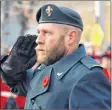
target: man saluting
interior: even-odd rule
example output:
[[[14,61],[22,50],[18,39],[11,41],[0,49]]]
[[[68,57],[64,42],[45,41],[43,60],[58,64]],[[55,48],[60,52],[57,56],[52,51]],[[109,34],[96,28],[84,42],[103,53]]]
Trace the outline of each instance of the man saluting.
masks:
[[[71,9],[64,7],[59,7],[52,4],[48,4],[41,7],[38,11],[36,17],[37,22],[39,23],[37,29],[38,37],[33,35],[21,36],[14,45],[10,54],[2,63],[1,67],[2,71],[2,77],[10,88],[13,93],[22,95],[26,96],[26,100],[25,109],[110,109],[110,101],[111,103],[110,94],[110,84],[108,80],[104,74],[100,65],[94,60],[87,56],[85,49],[83,45],[79,43],[83,29],[83,25],[82,20],[79,14]],[[35,70],[29,69],[38,61],[38,65]],[[36,44],[34,43],[36,39]],[[36,48],[36,53],[34,52]]]

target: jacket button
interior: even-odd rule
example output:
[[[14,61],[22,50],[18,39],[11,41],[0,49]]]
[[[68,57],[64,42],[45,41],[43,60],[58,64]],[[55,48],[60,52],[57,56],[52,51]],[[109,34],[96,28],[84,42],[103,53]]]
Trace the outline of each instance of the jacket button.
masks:
[[[33,105],[35,101],[32,99],[31,101]]]

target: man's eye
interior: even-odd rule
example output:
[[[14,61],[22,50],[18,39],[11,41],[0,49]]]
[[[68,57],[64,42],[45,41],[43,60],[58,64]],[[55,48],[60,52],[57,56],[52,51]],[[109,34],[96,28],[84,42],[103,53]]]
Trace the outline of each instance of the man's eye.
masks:
[[[37,31],[37,35],[41,34],[39,33],[41,32]]]
[[[47,32],[44,34],[49,35],[52,33],[46,31]]]

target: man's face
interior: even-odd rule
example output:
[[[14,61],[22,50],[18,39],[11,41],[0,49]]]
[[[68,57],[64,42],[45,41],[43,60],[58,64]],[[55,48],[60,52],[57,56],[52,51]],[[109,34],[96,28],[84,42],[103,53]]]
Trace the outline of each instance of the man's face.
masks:
[[[36,41],[37,45],[36,50],[37,58],[37,62],[39,62],[41,64],[45,64],[47,65],[52,64],[59,60],[60,58],[64,56],[65,50],[66,49],[65,42],[65,38],[64,34],[62,34],[63,32],[62,28],[60,28],[58,24],[48,23],[41,23],[43,24],[39,24],[37,29],[38,35],[38,37]]]

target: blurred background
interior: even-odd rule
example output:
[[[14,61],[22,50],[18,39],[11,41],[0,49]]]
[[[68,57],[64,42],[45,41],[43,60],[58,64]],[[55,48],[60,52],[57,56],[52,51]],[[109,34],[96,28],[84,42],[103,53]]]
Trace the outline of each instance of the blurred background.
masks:
[[[110,1],[1,1],[1,55],[8,54],[9,54],[10,51],[17,38],[22,35],[29,34],[37,34],[36,32],[36,28],[38,24],[36,21],[36,13],[39,8],[43,5],[45,4],[52,3],[57,5],[64,6],[71,8],[76,11],[81,15],[84,25],[84,30],[82,36],[81,43],[83,43],[85,45],[86,49],[88,55],[93,58],[103,66],[105,74],[109,80],[111,79],[110,76],[111,76],[112,68],[110,64],[111,59],[110,34],[110,24],[111,26],[110,17]],[[22,104],[24,105],[24,101]]]

